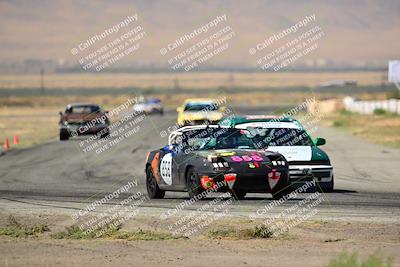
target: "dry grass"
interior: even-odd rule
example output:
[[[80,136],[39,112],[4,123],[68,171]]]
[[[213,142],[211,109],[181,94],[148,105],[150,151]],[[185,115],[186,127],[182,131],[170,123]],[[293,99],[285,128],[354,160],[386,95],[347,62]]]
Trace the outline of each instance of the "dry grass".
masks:
[[[0,227],[0,236],[3,235],[15,237],[19,237],[36,236],[43,233],[47,231],[49,231],[49,229],[48,225],[44,223],[32,224],[25,224],[18,221],[17,220],[14,216],[10,215],[8,218],[8,222],[6,226]]]
[[[27,147],[33,145],[38,144],[58,136],[58,121],[59,117],[57,113],[58,109],[52,108],[40,108],[18,107],[12,108],[0,108],[0,141],[3,145],[5,138],[9,138],[12,148],[16,148]],[[18,135],[20,143],[17,145],[12,145],[14,133]]]
[[[348,131],[355,135],[375,143],[381,144],[393,147],[400,147],[400,116],[391,114],[375,115],[363,115],[342,111],[338,112],[338,113],[327,116],[323,122],[326,125],[343,129]]]
[[[112,73],[96,74],[49,74],[45,76],[44,82],[46,88],[77,88],[81,89],[94,88],[175,88],[177,83],[182,88],[187,88],[208,89],[213,90],[219,87],[245,87],[254,88],[275,87],[279,88],[284,87],[302,86],[313,87],[317,86],[322,82],[334,80],[357,80],[359,85],[380,85],[382,78],[382,72],[372,71],[370,72],[293,72],[269,73],[262,72],[246,73],[205,72],[193,73],[154,73],[143,74],[139,73],[125,74]],[[31,74],[11,75],[0,75],[0,88],[40,88],[40,76]]]
[[[57,108],[60,110],[64,109],[67,104],[80,102],[83,103],[96,103],[101,105],[107,108],[120,105],[125,102],[130,98],[136,97],[133,95],[117,95],[119,96],[111,95],[104,95],[82,96],[39,96],[18,96],[0,97],[0,108],[12,107],[31,108],[39,108],[46,107]]]

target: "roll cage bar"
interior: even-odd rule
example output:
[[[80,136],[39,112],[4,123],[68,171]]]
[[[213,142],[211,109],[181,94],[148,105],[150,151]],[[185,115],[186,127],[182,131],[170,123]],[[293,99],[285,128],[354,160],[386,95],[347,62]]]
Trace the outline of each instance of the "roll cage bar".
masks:
[[[202,129],[214,128],[218,129],[229,128],[236,128],[234,127],[225,126],[217,125],[196,125],[192,126],[185,126],[178,129],[170,133],[168,140],[168,145],[172,145],[174,140],[179,136],[182,136],[183,133],[188,131]]]

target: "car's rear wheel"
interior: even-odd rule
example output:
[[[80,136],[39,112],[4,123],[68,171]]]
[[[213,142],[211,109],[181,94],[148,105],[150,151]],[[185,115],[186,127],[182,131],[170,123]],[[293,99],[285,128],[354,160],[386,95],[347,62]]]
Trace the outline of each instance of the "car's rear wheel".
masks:
[[[68,140],[69,138],[69,132],[64,130],[60,130],[59,137],[59,138],[61,141]]]
[[[148,167],[146,171],[146,186],[148,195],[150,199],[162,199],[165,195],[165,191],[160,189],[158,185],[152,170],[151,167]]]
[[[204,190],[201,184],[199,175],[197,173],[193,167],[191,167],[188,171],[186,176],[187,186],[188,193],[190,198],[193,198],[200,195],[204,192]]]
[[[333,192],[334,188],[334,176],[332,176],[332,180],[329,182],[319,182],[317,185],[317,187],[318,191],[323,192]]]
[[[245,197],[247,193],[245,191],[239,190],[232,190],[230,193],[233,198],[237,200],[243,200]]]

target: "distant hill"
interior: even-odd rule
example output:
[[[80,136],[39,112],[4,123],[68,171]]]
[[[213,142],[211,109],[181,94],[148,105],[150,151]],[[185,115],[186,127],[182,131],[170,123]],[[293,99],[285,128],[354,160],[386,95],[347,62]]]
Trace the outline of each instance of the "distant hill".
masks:
[[[139,23],[145,30],[147,35],[141,44],[140,50],[132,56],[128,56],[118,64],[127,64],[152,66],[167,65],[166,58],[160,55],[160,48],[209,21],[218,15],[227,14],[228,20],[226,24],[232,27],[236,34],[228,50],[210,60],[209,65],[228,66],[255,66],[255,58],[249,55],[248,49],[271,35],[292,25],[307,15],[316,14],[316,24],[321,26],[325,34],[315,51],[306,57],[300,59],[299,63],[304,64],[316,62],[323,65],[332,63],[347,65],[385,65],[387,60],[393,58],[400,58],[400,1],[392,0],[375,1],[347,0],[325,1],[286,0],[282,1],[263,0],[245,1],[222,0],[218,1],[206,0],[193,1],[177,0],[160,1],[148,0],[133,1],[121,0],[112,1],[100,0],[95,1],[57,0],[12,0],[0,2],[0,62],[11,65],[15,62],[40,59],[53,61],[57,64],[76,64],[78,59],[72,56],[70,50],[81,42],[119,22],[128,15],[138,13]]]

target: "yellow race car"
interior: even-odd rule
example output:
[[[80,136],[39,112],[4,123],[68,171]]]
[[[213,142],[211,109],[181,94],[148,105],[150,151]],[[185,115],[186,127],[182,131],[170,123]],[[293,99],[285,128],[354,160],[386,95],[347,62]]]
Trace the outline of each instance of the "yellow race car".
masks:
[[[215,100],[213,99],[197,98],[195,99],[186,99],[183,104],[183,105],[177,108],[178,115],[177,119],[177,123],[182,126],[192,125],[211,124],[215,124],[219,122],[222,118],[227,107],[221,105],[220,101]]]

